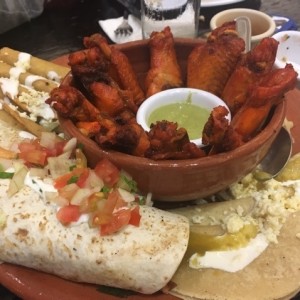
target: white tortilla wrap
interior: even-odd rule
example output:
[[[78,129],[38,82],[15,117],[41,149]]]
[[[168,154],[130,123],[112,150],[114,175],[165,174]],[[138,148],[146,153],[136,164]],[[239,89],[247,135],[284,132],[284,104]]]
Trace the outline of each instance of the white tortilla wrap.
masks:
[[[38,193],[27,186],[9,199],[6,194],[8,187],[9,179],[0,179],[0,261],[24,266],[56,275],[74,281],[92,283],[117,287],[128,289],[148,294],[158,291],[168,283],[178,267],[186,250],[189,236],[189,224],[187,218],[146,206],[140,206],[141,222],[139,227],[129,225],[119,232],[108,236],[100,236],[99,229],[89,227],[87,222],[68,227],[61,224],[56,217],[57,207],[41,198]],[[14,139],[18,139],[18,130],[10,128],[4,121],[0,120],[0,140],[3,147],[10,147]],[[8,142],[4,141],[8,133],[14,137]]]

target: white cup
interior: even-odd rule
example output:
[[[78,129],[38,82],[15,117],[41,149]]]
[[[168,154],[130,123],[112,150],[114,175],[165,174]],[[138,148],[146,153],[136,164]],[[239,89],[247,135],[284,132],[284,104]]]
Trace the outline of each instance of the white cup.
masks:
[[[210,28],[213,30],[218,27],[220,27],[223,23],[235,20],[238,17],[245,16],[249,18],[251,23],[251,30],[252,34],[251,39],[251,47],[253,47],[263,39],[263,38],[272,36],[274,34],[276,27],[275,21],[271,17],[265,13],[257,10],[242,8],[237,8],[233,9],[230,9],[222,11],[213,16],[210,22]]]
[[[149,38],[153,31],[162,31],[166,26],[170,27],[174,37],[182,37],[193,38],[197,37],[199,21],[201,0],[176,0],[178,1],[170,0],[141,0],[141,17],[143,38]]]

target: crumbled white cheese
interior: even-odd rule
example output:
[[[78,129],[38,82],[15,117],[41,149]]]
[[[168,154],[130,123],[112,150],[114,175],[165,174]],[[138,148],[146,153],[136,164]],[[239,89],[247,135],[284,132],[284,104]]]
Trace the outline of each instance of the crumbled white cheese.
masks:
[[[300,210],[300,180],[290,181],[283,183],[273,179],[264,182],[256,181],[252,174],[249,174],[238,183],[236,183],[231,186],[231,190],[234,196],[238,198],[250,196],[254,198],[256,202],[256,204],[252,212],[252,217],[257,223],[261,232],[265,235],[270,242],[277,242],[277,237],[283,224],[284,224],[288,215],[293,212]]]
[[[226,219],[227,232],[230,233],[235,233],[239,231],[244,227],[245,223],[243,219],[238,214],[234,213],[232,214],[230,214]]]
[[[33,121],[37,121],[38,116],[39,117],[43,117],[43,119],[48,120],[52,120],[57,118],[57,117],[53,109],[46,102],[45,104],[45,100],[49,98],[49,93],[45,92],[37,91],[33,89],[28,89],[28,92],[22,92],[20,96],[19,97],[19,101],[23,103],[25,103],[27,108],[30,113],[30,117]]]

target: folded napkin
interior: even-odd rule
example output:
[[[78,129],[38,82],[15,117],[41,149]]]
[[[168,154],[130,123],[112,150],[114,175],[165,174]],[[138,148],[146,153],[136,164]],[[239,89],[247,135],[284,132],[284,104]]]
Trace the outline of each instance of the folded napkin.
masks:
[[[133,41],[142,39],[142,34],[141,23],[139,19],[132,15],[128,15],[128,23],[132,26],[133,30],[132,34],[127,36],[123,35],[116,35],[114,31],[116,30],[118,26],[122,23],[123,19],[123,17],[116,18],[103,20],[99,20],[99,25],[111,40],[112,41],[118,44]]]

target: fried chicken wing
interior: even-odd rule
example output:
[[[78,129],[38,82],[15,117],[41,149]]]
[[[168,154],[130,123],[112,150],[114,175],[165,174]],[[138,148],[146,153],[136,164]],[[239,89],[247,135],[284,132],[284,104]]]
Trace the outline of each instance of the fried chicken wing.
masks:
[[[209,153],[218,152],[219,152],[218,146],[222,144],[225,134],[228,129],[229,125],[229,121],[226,117],[229,113],[226,107],[224,106],[216,106],[212,111],[210,115],[208,120],[204,126],[202,136],[202,141],[204,145],[209,145],[213,147],[214,149]]]
[[[117,126],[116,130],[113,136],[101,133],[97,134],[95,138],[96,142],[101,146],[107,149],[111,149],[125,153],[137,156],[143,157],[150,146],[150,142],[147,134],[139,124],[135,123],[130,123],[132,124],[128,124],[121,126]]]
[[[109,62],[102,53],[99,48],[93,46],[92,48],[71,53],[68,57],[69,62],[68,63],[71,68],[73,75],[81,79],[86,77],[90,78],[96,76],[100,74],[108,72],[109,66]]]
[[[234,69],[241,55],[245,48],[245,43],[238,35],[234,27],[235,22],[229,22],[213,31],[209,37],[206,43],[201,44],[193,49],[188,58],[187,63],[187,86],[193,88],[201,89],[212,93],[218,96],[222,94],[224,88],[227,81]]]
[[[278,46],[278,42],[272,38],[264,38],[257,46],[247,53],[243,55],[226,84],[221,96],[228,106],[233,116],[237,111],[243,105],[252,89],[271,71],[275,60]]]
[[[150,47],[150,68],[145,79],[146,95],[148,97],[156,93],[169,88],[181,87],[183,83],[180,67],[177,60],[174,44],[173,36],[169,27],[166,27],[163,31],[159,32],[153,32],[150,37],[149,45]]]
[[[110,63],[109,68],[109,75],[117,82],[121,89],[129,91],[133,94],[133,98],[136,105],[139,106],[143,102],[145,98],[143,90],[141,88],[136,75],[129,60],[126,55],[117,49],[113,46],[109,45],[106,39],[102,35],[98,34],[94,34],[89,37],[84,37],[84,44],[86,48],[91,48],[98,47],[105,57]]]
[[[297,75],[292,65],[287,64],[285,68],[271,71],[252,92],[250,96],[242,107],[233,118],[230,125],[230,130],[227,131],[223,143],[223,147],[225,151],[234,149],[240,146],[254,137],[261,128],[269,113],[272,107],[284,99],[284,94],[296,86]]]
[[[103,113],[107,114],[110,116],[115,117],[123,111],[128,109],[134,111],[132,112],[137,112],[137,107],[134,102],[132,98],[132,94],[129,92],[120,90],[118,87],[108,85],[104,83],[100,82],[94,82],[89,85],[89,90],[93,104]]]
[[[82,122],[89,121],[98,121],[100,114],[99,110],[90,103],[80,91],[73,87],[69,86],[62,86],[52,90],[50,94],[50,98],[46,99],[46,103],[52,106],[62,117],[70,119],[75,122],[84,121]]]
[[[81,121],[76,123],[76,126],[82,134],[86,136],[91,137],[95,136],[100,130],[101,126],[99,122],[98,121],[94,121],[86,122]]]
[[[73,121],[82,133],[88,136],[94,137],[96,142],[102,147],[108,149],[112,149],[125,152],[137,156],[144,156],[150,145],[148,136],[141,126],[131,120],[128,124],[121,125],[106,114],[104,114],[91,104],[80,91],[75,88],[67,86],[61,86],[53,90],[50,94],[50,98],[46,100],[58,113],[60,115]],[[129,114],[126,115],[129,119]]]
[[[160,121],[152,125],[149,133],[150,145],[150,149],[146,153],[146,157],[157,160],[168,159],[183,159],[201,157],[205,155],[204,151],[203,151],[194,144],[190,142],[187,132],[184,128],[178,128],[177,123],[166,121]]]

